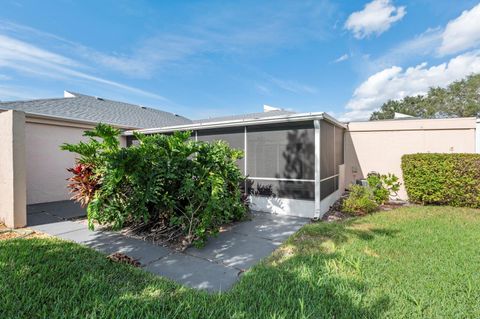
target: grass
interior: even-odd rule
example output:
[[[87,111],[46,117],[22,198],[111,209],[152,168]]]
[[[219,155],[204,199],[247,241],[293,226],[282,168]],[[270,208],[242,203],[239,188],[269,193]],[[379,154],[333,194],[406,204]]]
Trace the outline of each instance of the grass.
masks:
[[[49,317],[182,318],[372,318],[380,317],[397,318],[469,318],[480,317],[480,210],[444,207],[409,207],[340,223],[318,223],[305,226],[269,258],[246,273],[230,292],[221,294],[211,294],[186,288],[160,277],[156,277],[133,267],[114,263],[94,251],[72,243],[47,238],[15,239],[0,242],[0,318],[27,317]]]

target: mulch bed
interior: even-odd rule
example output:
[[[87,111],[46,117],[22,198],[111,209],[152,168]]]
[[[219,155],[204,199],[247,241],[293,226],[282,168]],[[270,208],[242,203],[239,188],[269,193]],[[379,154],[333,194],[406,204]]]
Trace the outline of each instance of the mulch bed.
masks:
[[[343,213],[341,210],[343,202],[348,196],[348,192],[340,197],[330,208],[329,211],[322,216],[321,221],[331,222],[344,220],[349,218],[358,217],[349,214]],[[405,206],[412,206],[412,204],[406,201],[398,200],[393,200],[379,206],[379,211],[390,211],[397,208]]]

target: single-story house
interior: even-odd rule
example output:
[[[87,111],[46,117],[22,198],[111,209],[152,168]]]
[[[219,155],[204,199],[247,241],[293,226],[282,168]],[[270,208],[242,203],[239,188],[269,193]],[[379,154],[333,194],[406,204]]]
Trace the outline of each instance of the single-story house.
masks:
[[[308,217],[320,217],[340,195],[344,179],[343,167],[344,161],[344,133],[347,126],[324,113],[296,113],[273,110],[258,114],[251,114],[195,121],[194,123],[149,129],[137,130],[145,134],[153,134],[170,133],[174,131],[191,131],[195,140],[204,141],[225,140],[233,147],[244,151],[244,158],[238,161],[239,168],[247,178],[246,188],[250,198],[252,207],[257,210],[289,215]],[[127,137],[127,145],[134,143],[133,131],[128,131],[123,134]]]
[[[133,131],[137,130],[146,134],[169,133],[182,130],[192,131],[193,138],[204,141],[225,140],[233,147],[244,150],[245,157],[238,162],[239,167],[248,178],[245,186],[250,196],[254,209],[281,214],[311,217],[320,217],[341,194],[347,185],[364,177],[369,171],[392,172],[401,178],[400,159],[402,154],[422,152],[480,152],[480,133],[477,118],[441,119],[430,120],[409,118],[398,120],[342,123],[325,113],[298,113],[267,107],[263,112],[233,116],[196,120],[151,108],[66,91],[63,98],[8,102],[0,102],[0,211],[0,220],[10,226],[21,227],[27,223],[25,205],[65,200],[70,198],[66,185],[69,173],[65,170],[74,164],[74,154],[59,150],[59,146],[64,143],[75,143],[84,139],[83,132],[94,127],[99,122],[110,124],[123,130],[121,141],[124,146],[134,143]],[[406,199],[406,192],[402,189],[398,196]]]

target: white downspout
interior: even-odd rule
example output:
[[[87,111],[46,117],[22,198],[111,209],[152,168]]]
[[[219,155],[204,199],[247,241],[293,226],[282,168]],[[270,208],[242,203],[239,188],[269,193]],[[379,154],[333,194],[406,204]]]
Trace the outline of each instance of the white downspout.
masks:
[[[321,180],[320,169],[321,164],[320,155],[320,148],[321,144],[320,139],[320,120],[314,120],[315,147],[315,197],[314,214],[314,218],[320,218],[321,212],[321,187],[320,178]]]

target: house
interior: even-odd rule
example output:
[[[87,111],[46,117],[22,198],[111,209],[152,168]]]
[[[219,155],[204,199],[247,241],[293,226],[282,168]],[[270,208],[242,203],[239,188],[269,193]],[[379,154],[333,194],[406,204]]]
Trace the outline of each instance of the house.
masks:
[[[150,108],[66,91],[63,98],[0,103],[0,211],[0,218],[9,226],[22,227],[26,222],[25,205],[65,200],[71,197],[66,188],[67,168],[74,164],[74,155],[60,150],[59,146],[64,143],[76,143],[84,139],[83,132],[94,127],[99,122],[110,124],[122,130],[121,144],[126,146],[135,143],[133,131],[139,131],[145,134],[170,133],[176,131],[192,131],[193,138],[204,141],[225,140],[233,147],[241,149],[246,153],[244,159],[238,161],[239,168],[247,177],[246,186],[254,209],[281,214],[309,217],[320,217],[341,194],[347,185],[364,177],[369,171],[392,172],[401,178],[400,159],[403,154],[422,152],[478,152],[480,148],[480,133],[477,118],[441,119],[428,120],[404,118],[400,120],[342,123],[325,113],[296,113],[265,106],[264,112],[198,120],[192,120],[182,116]],[[406,199],[406,190],[402,189],[398,196]]]
[[[246,188],[251,200],[252,209],[280,214],[308,217],[319,217],[327,211],[331,205],[342,193],[344,177],[343,171],[344,157],[344,133],[347,126],[324,113],[297,113],[267,109],[266,112],[194,121],[195,123],[150,129],[137,130],[145,134],[170,133],[176,131],[191,131],[194,138],[200,141],[225,140],[233,147],[244,151],[244,158],[238,161],[239,168],[247,178]],[[135,142],[132,130],[124,133],[127,138],[127,146]]]

